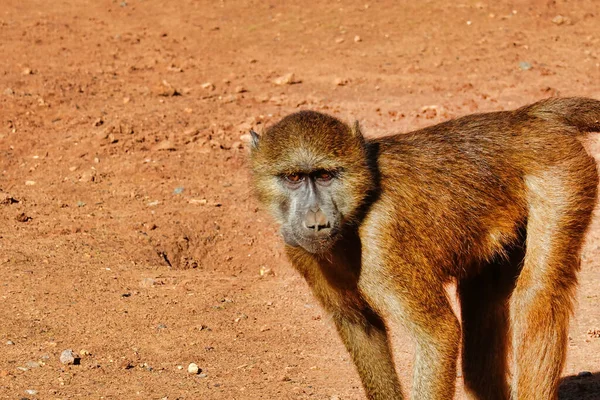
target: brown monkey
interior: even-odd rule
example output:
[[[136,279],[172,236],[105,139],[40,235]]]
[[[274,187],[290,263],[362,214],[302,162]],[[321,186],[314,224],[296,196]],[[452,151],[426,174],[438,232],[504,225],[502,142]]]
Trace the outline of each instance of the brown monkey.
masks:
[[[414,336],[417,346],[412,399],[450,399],[454,397],[457,357],[462,336],[463,372],[467,393],[473,399],[555,399],[565,357],[568,327],[583,239],[596,202],[598,176],[594,159],[587,155],[577,137],[588,131],[600,131],[600,101],[582,98],[549,99],[513,111],[471,115],[413,132],[374,139],[364,139],[357,124],[351,127],[330,116],[305,110],[288,116],[268,129],[261,138],[253,132],[251,159],[256,194],[279,222],[290,262],[305,278],[317,298],[332,315],[338,331],[352,357],[369,399],[402,399],[383,314],[402,322]],[[455,280],[461,304],[461,324],[452,310],[443,285]],[[507,384],[509,369],[513,380]]]

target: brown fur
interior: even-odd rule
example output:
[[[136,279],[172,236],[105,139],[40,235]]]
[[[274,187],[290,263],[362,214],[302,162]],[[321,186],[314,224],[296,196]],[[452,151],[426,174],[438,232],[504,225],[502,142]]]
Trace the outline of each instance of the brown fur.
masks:
[[[286,246],[287,254],[295,268],[305,277],[316,297],[332,315],[338,330],[359,371],[368,399],[402,399],[382,315],[387,315],[403,323],[416,339],[417,347],[412,398],[419,399],[452,399],[454,392],[456,361],[462,336],[463,374],[468,395],[475,399],[556,399],[559,379],[565,357],[569,316],[571,311],[581,248],[596,200],[598,177],[595,163],[576,137],[586,131],[600,131],[600,102],[589,98],[549,99],[513,111],[471,115],[406,134],[363,140],[358,127],[352,128],[331,117],[312,112],[293,113],[267,131],[252,155],[255,188],[261,201],[268,206],[279,222],[283,222],[289,200],[274,178],[282,173],[342,166],[343,193],[338,196],[345,229],[327,254],[313,254],[300,247]],[[453,313],[443,286],[452,280],[458,283],[462,325]],[[513,380],[508,383],[509,369]]]

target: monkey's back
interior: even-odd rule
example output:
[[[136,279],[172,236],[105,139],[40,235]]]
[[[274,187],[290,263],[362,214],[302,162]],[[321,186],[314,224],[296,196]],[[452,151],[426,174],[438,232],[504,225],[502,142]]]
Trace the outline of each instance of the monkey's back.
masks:
[[[526,177],[542,173],[553,168],[565,169],[597,181],[596,165],[576,138],[576,129],[559,121],[538,118],[525,109],[513,111],[471,115],[413,132],[370,140],[368,144],[376,155],[377,169],[380,175],[380,196],[366,218],[377,220],[377,224],[365,224],[365,226],[379,226],[379,232],[369,232],[368,237],[378,243],[373,249],[387,244],[377,238],[390,234],[401,248],[410,249],[401,255],[406,262],[418,264],[424,261],[436,270],[442,269],[447,275],[458,276],[467,270],[467,265],[503,256],[505,249],[519,239],[526,224],[528,211]],[[385,212],[390,209],[397,210],[393,218],[386,218]]]

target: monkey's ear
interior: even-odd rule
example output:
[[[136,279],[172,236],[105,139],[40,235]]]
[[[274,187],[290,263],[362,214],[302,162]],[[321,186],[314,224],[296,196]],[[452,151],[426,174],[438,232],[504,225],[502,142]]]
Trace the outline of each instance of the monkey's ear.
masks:
[[[253,130],[251,128],[250,132],[251,138],[251,142],[250,142],[252,150],[253,149],[257,149],[259,144],[259,140],[260,138],[258,134]]]
[[[352,134],[356,137],[363,138],[363,135],[361,131],[359,121],[357,120],[356,119],[351,129]]]

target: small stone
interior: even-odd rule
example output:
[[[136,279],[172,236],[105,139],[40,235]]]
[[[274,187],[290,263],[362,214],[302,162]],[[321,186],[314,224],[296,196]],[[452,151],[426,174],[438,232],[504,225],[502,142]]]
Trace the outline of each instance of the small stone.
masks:
[[[557,25],[569,24],[571,22],[569,18],[561,15],[556,15],[552,20],[553,23]]]
[[[185,187],[178,187],[174,189],[173,194],[178,195],[183,193],[185,189],[183,188]]]
[[[357,35],[354,38],[354,42],[357,43],[362,41],[361,37]]]
[[[277,85],[290,85],[296,83],[301,83],[295,79],[295,77],[294,73],[288,73],[286,74],[281,76],[272,81],[274,82],[273,83]]]
[[[247,92],[247,88],[246,90],[243,86],[236,86],[234,90],[235,93],[242,93]]]
[[[193,363],[190,363],[187,369],[188,373],[191,374],[196,375],[201,371],[197,364]]]
[[[128,97],[124,97],[123,100],[123,104],[128,104],[130,102],[130,98]]]
[[[41,366],[39,362],[33,361],[29,361],[26,363],[26,367],[31,369],[35,368],[39,368]]]
[[[216,89],[215,85],[213,83],[209,82],[204,82],[206,83],[201,84],[201,88],[212,91]]]
[[[80,361],[80,357],[76,354],[71,349],[67,349],[62,352],[60,356],[60,361],[62,364],[69,365],[78,365]]]
[[[177,149],[176,148],[170,140],[164,140],[153,146],[152,150],[157,151],[174,151]]]
[[[338,86],[344,86],[348,84],[348,79],[343,78],[339,77],[336,77],[334,80],[334,84]]]
[[[156,280],[155,280],[152,278],[143,278],[139,285],[142,287],[152,287],[156,285]]]
[[[524,71],[532,69],[532,65],[529,62],[523,61],[519,63],[519,68]]]
[[[335,41],[336,44],[340,44],[344,42],[345,39],[341,37],[340,38],[336,38]]]
[[[22,75],[32,75],[33,73],[32,69],[28,68],[24,68],[22,71]]]
[[[27,222],[31,220],[32,218],[28,216],[24,213],[22,212],[16,216],[16,220],[19,222]]]
[[[79,354],[82,356],[89,356],[91,353],[87,350],[83,349],[81,350],[80,350]]]
[[[26,394],[31,395],[36,395],[38,393],[37,390],[32,389],[28,389],[24,391]]]
[[[134,364],[129,360],[125,359],[124,360],[123,359],[119,365],[120,370],[121,369],[125,369],[126,370],[134,368]]]
[[[104,120],[101,118],[99,118],[95,120],[93,124],[94,127],[98,127],[104,124]]]
[[[589,377],[593,376],[592,372],[588,371],[582,371],[577,374],[577,377],[583,378],[584,377]]]
[[[15,345],[15,343],[11,340],[9,340],[4,344],[12,346],[13,345]]]
[[[92,182],[96,181],[96,176],[97,174],[95,170],[90,169],[83,172],[79,180],[81,182]]]
[[[32,186],[36,184],[36,182],[34,181],[25,181],[25,185],[28,186]]]
[[[190,199],[189,202],[190,204],[194,204],[205,205],[207,204],[207,200],[205,199]]]
[[[158,205],[159,203],[160,205],[160,201],[159,200],[156,200],[149,202],[146,204],[150,207],[153,207]]]
[[[3,93],[4,93],[4,95],[10,96],[14,95],[15,92],[10,88],[6,88],[8,89],[5,89]]]
[[[78,201],[77,203],[77,207],[83,207],[87,204],[86,203],[82,201]]]

